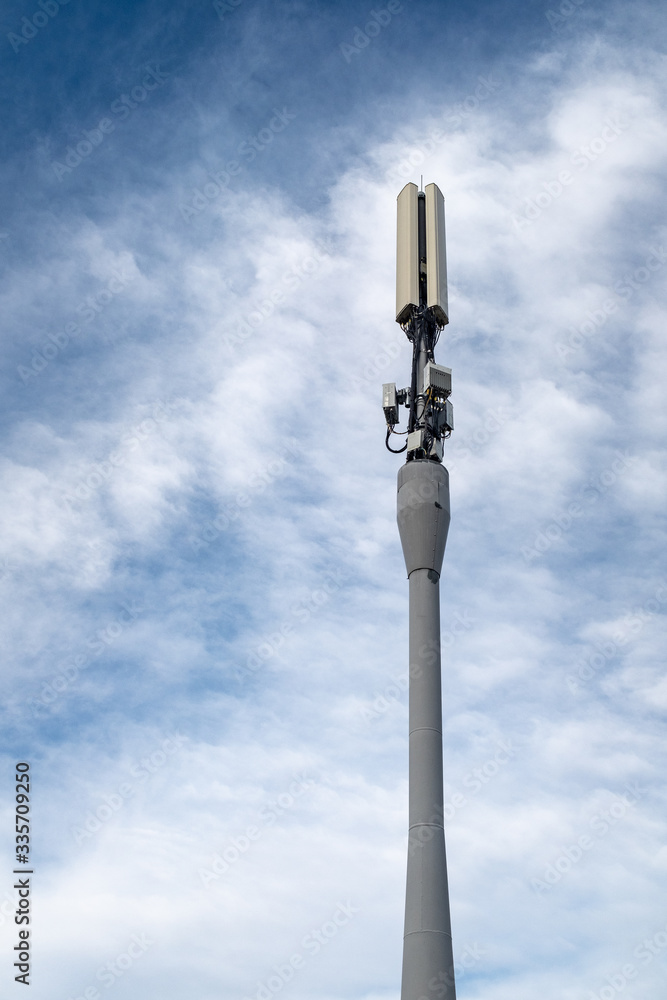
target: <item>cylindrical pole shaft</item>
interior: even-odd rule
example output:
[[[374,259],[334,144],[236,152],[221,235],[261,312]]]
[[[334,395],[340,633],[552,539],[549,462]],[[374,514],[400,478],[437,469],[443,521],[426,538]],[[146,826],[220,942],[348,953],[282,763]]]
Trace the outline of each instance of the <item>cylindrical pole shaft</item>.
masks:
[[[401,468],[398,477],[398,522],[409,582],[409,832],[402,989],[401,1000],[455,1000],[455,991],[444,830],[439,582],[450,518],[448,472],[441,464],[426,460],[413,460]]]
[[[402,993],[401,1000],[421,1000],[425,998],[455,999],[452,945],[443,819],[444,815],[442,749],[439,575],[433,570],[415,569],[409,577],[410,602],[409,648],[410,652],[409,709],[409,837]]]

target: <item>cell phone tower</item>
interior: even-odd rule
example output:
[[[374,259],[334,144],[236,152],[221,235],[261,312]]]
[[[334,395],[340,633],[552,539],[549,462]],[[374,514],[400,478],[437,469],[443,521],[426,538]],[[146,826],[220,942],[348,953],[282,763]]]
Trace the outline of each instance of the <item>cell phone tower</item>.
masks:
[[[398,195],[396,317],[413,347],[410,387],[397,391],[394,382],[383,385],[383,407],[387,424],[386,448],[395,453],[406,452],[406,461],[398,473],[397,521],[409,582],[409,826],[406,900],[401,1000],[420,1000],[437,997],[456,1000],[444,828],[439,581],[450,520],[449,475],[443,464],[444,440],[452,433],[451,369],[435,364],[434,351],[440,332],[448,322],[444,197],[433,182],[422,191],[409,182]],[[408,409],[406,441],[401,449],[392,449],[389,440],[397,431],[400,404]]]

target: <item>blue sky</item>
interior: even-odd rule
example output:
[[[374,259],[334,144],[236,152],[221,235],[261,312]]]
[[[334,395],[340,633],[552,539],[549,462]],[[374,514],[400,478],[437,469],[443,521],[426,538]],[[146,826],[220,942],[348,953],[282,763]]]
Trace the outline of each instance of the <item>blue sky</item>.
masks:
[[[32,764],[35,865],[32,996],[39,1000],[128,998],[399,1000],[407,830],[407,587],[395,520],[396,458],[384,451],[381,382],[408,383],[410,347],[394,320],[395,196],[406,181],[438,182],[446,197],[451,321],[438,344],[437,361],[453,368],[456,429],[447,449],[453,512],[442,582],[443,693],[447,836],[458,996],[472,1000],[659,1000],[667,967],[664,660],[667,575],[664,559],[666,298],[664,11],[656,3],[391,3],[65,3],[5,3],[2,14],[3,143],[0,234],[2,342],[3,844],[0,932],[5,993],[13,995],[13,764],[22,757]]]

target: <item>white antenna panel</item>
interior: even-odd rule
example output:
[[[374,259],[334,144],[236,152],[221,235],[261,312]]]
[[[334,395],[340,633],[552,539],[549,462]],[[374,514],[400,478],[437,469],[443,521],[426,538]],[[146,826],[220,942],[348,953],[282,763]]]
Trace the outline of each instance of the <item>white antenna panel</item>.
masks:
[[[415,183],[407,183],[397,197],[397,258],[396,281],[396,320],[400,323],[408,322],[413,311],[419,306],[419,260],[418,237],[418,189]]]
[[[448,303],[444,197],[436,184],[432,183],[425,187],[426,207],[426,263],[427,307],[432,309],[438,325],[445,326],[448,322]]]

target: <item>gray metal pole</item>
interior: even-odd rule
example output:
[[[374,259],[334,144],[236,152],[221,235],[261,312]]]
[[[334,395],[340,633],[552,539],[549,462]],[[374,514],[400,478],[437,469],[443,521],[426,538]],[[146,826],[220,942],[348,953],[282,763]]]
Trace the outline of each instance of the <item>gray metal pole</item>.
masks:
[[[409,835],[403,965],[401,1000],[455,1000],[453,959],[444,833],[439,582],[450,517],[448,472],[441,464],[428,460],[411,460],[398,473],[398,524],[409,580],[409,644],[410,666],[409,695]]]
[[[451,404],[451,370],[435,364],[434,350],[440,332],[448,322],[444,198],[435,183],[422,192],[409,182],[398,195],[396,317],[414,347],[410,388],[397,391],[394,382],[383,385],[383,407],[387,424],[386,447],[395,453],[388,443],[398,421],[398,407],[401,403],[409,408],[407,440],[403,448],[407,461],[398,473],[398,525],[409,581],[409,838],[401,1000],[456,1000],[444,831],[439,583],[450,519],[449,476],[442,464],[444,441],[454,428]]]

